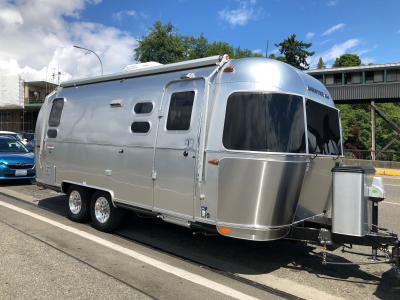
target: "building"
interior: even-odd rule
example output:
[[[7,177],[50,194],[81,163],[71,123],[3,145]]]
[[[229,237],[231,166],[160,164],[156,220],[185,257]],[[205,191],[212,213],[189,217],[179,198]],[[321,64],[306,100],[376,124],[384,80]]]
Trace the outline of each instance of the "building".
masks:
[[[319,80],[326,85],[336,104],[345,103],[370,103],[371,101],[380,102],[400,102],[400,63],[395,64],[368,65],[364,66],[347,67],[310,70],[308,73]]]
[[[43,81],[24,81],[17,75],[8,75],[0,74],[0,130],[4,130],[18,132],[34,132],[37,116],[45,97],[57,87],[55,84]]]

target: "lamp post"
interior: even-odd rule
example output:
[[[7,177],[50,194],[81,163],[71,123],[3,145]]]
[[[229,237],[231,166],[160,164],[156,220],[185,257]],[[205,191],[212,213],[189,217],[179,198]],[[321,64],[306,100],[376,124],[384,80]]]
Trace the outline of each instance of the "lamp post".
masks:
[[[73,47],[79,49],[87,51],[93,53],[98,59],[100,63],[101,69],[101,75],[103,75],[103,65],[101,60],[98,54],[92,50],[76,45],[73,45]]]

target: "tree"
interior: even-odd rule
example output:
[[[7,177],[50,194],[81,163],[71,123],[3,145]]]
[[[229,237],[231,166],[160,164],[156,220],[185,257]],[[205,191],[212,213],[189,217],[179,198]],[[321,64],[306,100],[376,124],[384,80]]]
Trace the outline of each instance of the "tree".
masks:
[[[279,48],[280,53],[284,55],[285,61],[293,66],[302,70],[309,70],[309,65],[307,61],[307,58],[313,55],[316,52],[307,51],[307,49],[311,47],[313,43],[307,43],[296,39],[296,35],[293,34],[278,44],[274,45]]]
[[[357,66],[361,65],[361,61],[360,57],[356,54],[344,54],[337,58],[336,58],[335,62],[333,65],[333,67],[342,67]]]
[[[186,55],[185,55],[187,59],[194,59],[208,56],[209,45],[208,41],[204,36],[202,33],[199,38],[191,37],[193,36],[187,37],[183,37],[184,42],[186,50]]]
[[[262,57],[262,54],[253,52],[248,49],[235,48],[223,41],[216,41],[210,44],[202,33],[198,38],[191,36],[183,36],[178,34],[174,26],[170,23],[163,25],[161,22],[157,21],[152,27],[149,34],[140,40],[138,46],[135,50],[135,59],[140,62],[155,61],[165,64],[191,59],[201,58],[209,56],[227,54],[232,58],[253,57]]]
[[[325,69],[326,67],[326,65],[322,58],[323,57],[320,57],[317,65],[317,69]]]
[[[242,49],[239,47],[238,47],[234,49],[234,58],[238,58],[253,57],[263,57],[263,54],[258,52],[254,52],[248,49]]]
[[[141,62],[154,61],[165,64],[181,61],[185,59],[186,50],[185,48],[185,44],[181,36],[176,33],[175,28],[171,23],[164,25],[161,22],[157,21],[153,26],[150,33],[140,41],[135,53],[135,59]]]
[[[208,45],[207,57],[208,56],[219,55],[223,54],[227,54],[231,57],[234,57],[234,51],[232,46],[225,42],[213,42],[213,43]]]
[[[272,54],[269,55],[268,58],[273,59],[284,62],[286,62],[286,60],[284,56],[276,56],[276,55],[272,53]]]

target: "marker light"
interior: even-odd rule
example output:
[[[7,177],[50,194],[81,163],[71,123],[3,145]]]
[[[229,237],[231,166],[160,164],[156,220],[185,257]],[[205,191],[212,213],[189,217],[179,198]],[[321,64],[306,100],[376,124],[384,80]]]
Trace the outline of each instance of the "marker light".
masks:
[[[210,163],[210,164],[218,166],[219,164],[219,160],[217,159],[213,159],[215,160],[209,160],[208,163]]]
[[[221,227],[217,230],[222,234],[225,235],[229,235],[231,233],[231,229],[225,227]]]
[[[226,66],[228,67],[224,68],[223,72],[230,73],[234,72],[234,67],[232,66]]]

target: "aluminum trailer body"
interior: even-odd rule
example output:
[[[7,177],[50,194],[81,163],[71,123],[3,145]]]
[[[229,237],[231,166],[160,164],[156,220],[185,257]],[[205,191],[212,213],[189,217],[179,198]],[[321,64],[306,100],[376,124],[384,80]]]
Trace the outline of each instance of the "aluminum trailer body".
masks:
[[[69,193],[69,215],[79,214],[87,198],[97,191],[102,191],[103,198],[109,198],[113,206],[108,208],[104,200],[94,207],[92,216],[106,223],[108,214],[117,208],[127,208],[155,215],[166,221],[189,227],[214,227],[222,235],[243,239],[262,241],[279,239],[287,236],[295,221],[308,219],[330,218],[332,202],[332,169],[342,155],[340,116],[327,89],[318,80],[282,62],[261,58],[229,59],[225,56],[146,68],[114,74],[62,83],[54,93],[48,96],[39,113],[36,130],[37,180],[39,184]],[[70,187],[80,187],[77,191]]]

